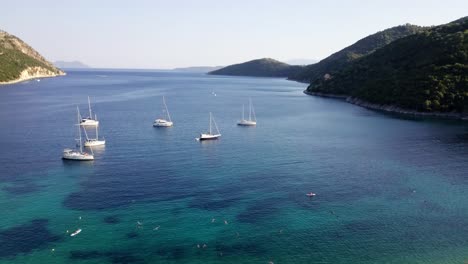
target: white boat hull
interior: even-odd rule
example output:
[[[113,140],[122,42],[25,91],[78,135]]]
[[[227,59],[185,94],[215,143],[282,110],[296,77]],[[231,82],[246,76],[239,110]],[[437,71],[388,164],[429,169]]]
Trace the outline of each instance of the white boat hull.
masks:
[[[80,232],[81,234],[82,229],[78,229],[78,230],[74,232],[69,236],[73,236],[71,237],[78,235]]]
[[[237,123],[240,126],[256,126],[256,121],[242,120]]]
[[[83,119],[80,121],[80,125],[83,126],[97,126],[99,125],[99,121],[91,119]]]
[[[199,138],[197,139],[201,141],[206,140],[214,140],[218,139],[221,135],[222,134],[201,134]]]
[[[173,126],[173,122],[162,119],[156,119],[153,124],[154,127],[171,127]]]
[[[84,146],[87,147],[100,146],[105,145],[106,141],[104,140],[87,140],[84,142]]]
[[[94,156],[90,154],[86,153],[82,153],[77,151],[64,150],[62,158],[66,160],[86,161],[89,161],[94,160]]]

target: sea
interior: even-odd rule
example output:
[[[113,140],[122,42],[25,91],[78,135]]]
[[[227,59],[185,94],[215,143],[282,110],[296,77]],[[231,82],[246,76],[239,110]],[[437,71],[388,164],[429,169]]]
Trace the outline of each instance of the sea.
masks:
[[[34,80],[0,87],[0,263],[276,263],[399,263],[468,263],[468,126],[467,122],[409,118],[372,111],[339,100],[309,96],[302,93],[307,85],[278,78],[230,77],[192,73],[128,70],[87,70],[69,70],[67,76]],[[92,110],[100,121],[99,136],[105,138],[106,146],[92,148],[96,160],[89,162],[62,161],[63,148],[76,148],[77,106],[84,117],[88,113],[87,96],[91,99]],[[257,120],[256,127],[242,127],[235,125],[241,117],[243,104],[248,110],[249,98],[253,104]],[[208,130],[210,111],[222,135],[219,140],[200,142],[194,139]],[[164,115],[162,100],[164,96],[174,124],[172,128],[156,128],[152,126],[154,120]],[[94,128],[87,128],[88,137],[94,137]],[[314,197],[305,196],[311,192],[316,193]],[[71,236],[79,228],[81,233]]]

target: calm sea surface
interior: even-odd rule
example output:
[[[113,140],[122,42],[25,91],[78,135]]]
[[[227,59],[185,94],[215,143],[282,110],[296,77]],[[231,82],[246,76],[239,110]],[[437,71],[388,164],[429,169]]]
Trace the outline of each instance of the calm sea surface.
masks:
[[[468,125],[460,122],[409,120],[374,112],[336,100],[306,96],[302,92],[306,85],[279,79],[207,76],[199,74],[126,71],[90,71],[69,71],[67,76],[0,87],[0,263],[269,263],[466,263],[468,259]],[[85,113],[88,94],[101,124],[100,133],[107,141],[106,147],[94,149],[96,159],[92,162],[65,162],[61,160],[62,149],[74,146],[76,105]],[[197,142],[194,137],[208,129],[208,112],[212,111],[223,138],[214,142]],[[251,96],[258,120],[258,127],[238,127],[242,104],[247,104]],[[175,125],[167,129],[152,128],[152,121],[161,114],[163,94]],[[71,238],[70,233],[80,228],[80,235]],[[304,195],[313,191],[318,195],[312,199]]]

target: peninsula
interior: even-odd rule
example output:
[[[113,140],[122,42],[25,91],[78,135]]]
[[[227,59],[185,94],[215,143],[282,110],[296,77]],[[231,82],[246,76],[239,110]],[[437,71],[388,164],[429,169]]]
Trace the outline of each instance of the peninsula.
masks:
[[[35,78],[55,77],[56,76],[65,75],[65,72],[57,68],[51,63],[49,62],[34,49],[17,37],[6,32],[0,30],[0,84],[11,84]]]
[[[468,119],[468,17],[446,24],[429,28],[417,33],[399,39],[346,65],[332,74],[325,75],[312,81],[306,91],[306,94],[345,97],[349,102],[369,108],[391,112],[413,115]]]
[[[209,72],[208,74],[215,75],[245,76],[260,77],[287,77],[297,72],[303,68],[303,66],[291,65],[269,58],[262,58],[238,64],[231,65],[214,71]]]

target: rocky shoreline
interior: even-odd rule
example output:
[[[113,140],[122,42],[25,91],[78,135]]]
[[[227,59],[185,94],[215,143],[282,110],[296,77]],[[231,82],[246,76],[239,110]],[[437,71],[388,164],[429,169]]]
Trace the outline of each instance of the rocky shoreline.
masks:
[[[331,98],[342,99],[346,100],[349,97],[345,95],[328,94],[316,92],[310,92],[306,90],[303,91],[303,92],[308,95],[323,97]]]
[[[306,90],[303,92],[308,95],[339,99],[344,100],[349,103],[373,110],[381,111],[389,113],[398,114],[415,117],[432,118],[459,120],[468,121],[468,115],[464,114],[456,113],[428,112],[421,112],[413,110],[401,108],[393,105],[386,105],[376,104],[365,101],[358,98],[354,98],[350,96],[342,95],[326,94],[313,92],[309,92]]]
[[[61,70],[59,73],[56,73],[47,69],[40,67],[28,67],[28,68],[22,71],[19,77],[19,78],[12,80],[4,82],[0,82],[0,85],[4,85],[13,84],[33,79],[42,78],[48,78],[52,77],[63,76],[67,74]]]

